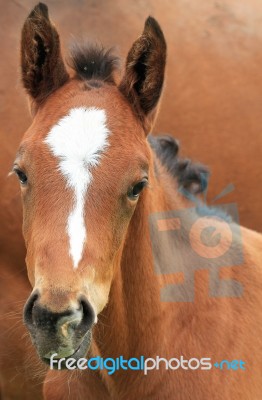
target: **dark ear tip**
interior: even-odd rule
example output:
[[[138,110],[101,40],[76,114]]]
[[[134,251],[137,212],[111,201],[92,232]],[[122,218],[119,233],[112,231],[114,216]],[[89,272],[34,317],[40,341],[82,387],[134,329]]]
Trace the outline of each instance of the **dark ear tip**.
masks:
[[[148,16],[145,22],[145,26],[151,26],[155,24],[159,25],[157,21],[154,17],[150,16]]]
[[[145,22],[144,32],[152,31],[150,32],[152,32],[159,37],[164,41],[165,41],[163,33],[161,28],[159,24],[156,19],[149,15]]]
[[[49,17],[48,12],[48,8],[46,4],[39,2],[30,13],[28,17],[29,18],[33,18],[40,15],[41,16],[43,16],[48,19]]]

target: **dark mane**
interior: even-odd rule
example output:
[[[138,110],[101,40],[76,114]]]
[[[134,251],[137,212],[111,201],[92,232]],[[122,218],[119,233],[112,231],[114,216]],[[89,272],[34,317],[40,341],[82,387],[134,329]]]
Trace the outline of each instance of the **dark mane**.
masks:
[[[169,173],[177,180],[179,187],[183,193],[186,191],[192,194],[198,194],[204,192],[207,188],[209,173],[209,171],[207,167],[199,163],[195,163],[188,159],[182,159],[178,156],[179,150],[179,143],[173,137],[166,135],[155,137],[150,135],[148,138],[150,145],[161,162],[166,168]]]
[[[120,61],[119,57],[115,56],[112,48],[106,50],[102,45],[89,43],[78,43],[74,42],[71,47],[70,53],[70,57],[68,61],[69,66],[75,70],[77,77],[84,80],[98,80],[110,83],[114,83],[114,72],[118,69],[120,65]]]

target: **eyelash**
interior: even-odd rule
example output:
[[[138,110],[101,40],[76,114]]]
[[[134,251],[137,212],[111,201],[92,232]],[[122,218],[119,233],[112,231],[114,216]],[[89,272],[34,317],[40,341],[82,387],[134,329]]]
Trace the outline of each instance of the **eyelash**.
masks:
[[[129,191],[128,193],[128,197],[132,200],[136,200],[139,196],[142,191],[148,184],[148,180],[146,177],[139,182],[134,185]]]
[[[13,170],[14,172],[17,176],[21,184],[24,185],[27,183],[28,179],[25,173],[20,169],[16,167],[14,167]]]

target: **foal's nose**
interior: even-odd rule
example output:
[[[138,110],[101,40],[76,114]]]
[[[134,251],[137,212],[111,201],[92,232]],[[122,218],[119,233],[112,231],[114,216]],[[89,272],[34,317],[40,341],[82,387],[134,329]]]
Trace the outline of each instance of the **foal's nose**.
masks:
[[[95,318],[95,314],[93,309],[89,302],[84,298],[79,301],[77,308],[71,308],[62,312],[53,312],[41,304],[41,299],[38,294],[31,295],[26,304],[24,311],[24,320],[29,330],[35,330],[47,332],[65,339],[75,334],[79,337],[83,336],[93,325]]]

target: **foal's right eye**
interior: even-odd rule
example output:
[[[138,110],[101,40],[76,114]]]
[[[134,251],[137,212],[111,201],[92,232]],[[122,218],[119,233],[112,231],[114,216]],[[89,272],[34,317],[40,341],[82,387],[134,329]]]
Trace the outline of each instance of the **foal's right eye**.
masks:
[[[21,170],[17,168],[14,168],[14,171],[18,178],[21,184],[24,185],[26,184],[28,179],[27,178],[26,174]]]

